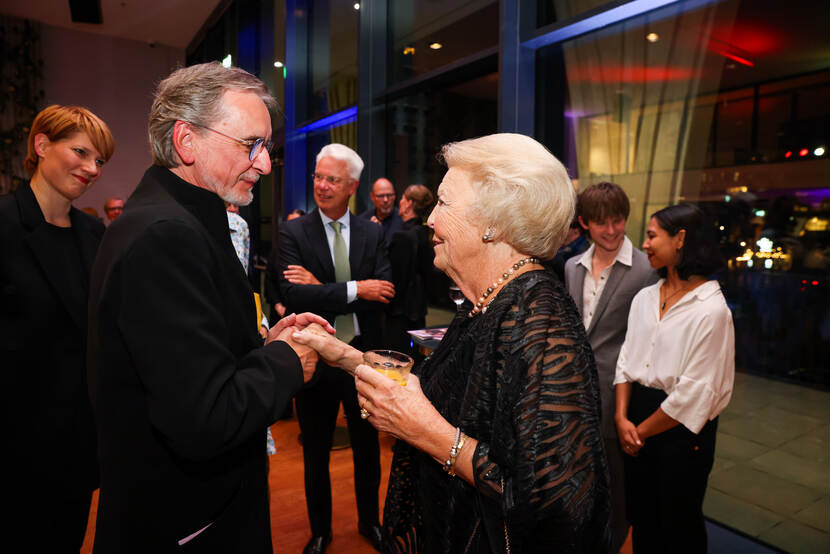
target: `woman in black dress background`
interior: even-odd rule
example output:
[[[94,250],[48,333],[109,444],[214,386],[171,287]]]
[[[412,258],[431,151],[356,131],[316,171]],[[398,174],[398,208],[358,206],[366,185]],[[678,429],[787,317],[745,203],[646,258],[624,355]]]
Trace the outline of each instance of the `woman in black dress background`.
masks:
[[[87,387],[86,356],[88,277],[104,228],[102,223],[71,205],[100,177],[103,165],[114,153],[114,140],[106,124],[86,108],[52,105],[36,115],[28,139],[28,153],[24,165],[31,178],[13,194],[0,198],[0,358],[4,367],[0,419],[4,424],[1,495],[11,515],[2,519],[3,541],[24,541],[20,549],[7,545],[10,551],[68,552],[80,550],[85,534],[92,493],[98,485],[97,442]]]
[[[422,223],[433,203],[434,197],[430,190],[423,185],[415,184],[406,188],[399,203],[399,213],[403,221],[399,230],[393,235],[389,247],[389,254],[396,294],[390,303],[387,314],[387,346],[392,349],[412,354],[410,335],[406,331],[424,328],[427,309],[427,283],[433,267],[434,254],[430,240],[430,229]]]

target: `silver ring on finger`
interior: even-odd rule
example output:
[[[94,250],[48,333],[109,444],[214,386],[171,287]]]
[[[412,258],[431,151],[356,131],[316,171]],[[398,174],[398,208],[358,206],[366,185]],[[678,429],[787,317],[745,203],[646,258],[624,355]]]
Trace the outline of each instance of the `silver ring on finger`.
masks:
[[[360,417],[365,420],[369,418],[371,414],[364,408],[361,408],[360,411]]]

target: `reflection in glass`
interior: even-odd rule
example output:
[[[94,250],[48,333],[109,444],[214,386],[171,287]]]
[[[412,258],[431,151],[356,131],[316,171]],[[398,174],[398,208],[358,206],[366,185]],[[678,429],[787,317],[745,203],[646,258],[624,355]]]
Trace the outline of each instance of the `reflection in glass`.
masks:
[[[309,87],[310,95],[306,100],[306,113],[297,114],[297,122],[313,120],[356,104],[357,100],[357,71],[359,11],[354,9],[353,3],[330,0],[317,0],[308,3],[309,39]]]
[[[735,323],[739,369],[809,384],[830,385],[830,180],[830,155],[824,153],[830,143],[830,59],[819,54],[830,49],[830,37],[816,18],[803,17],[813,4],[729,0],[705,5],[681,1],[670,6],[540,51],[537,55],[537,135],[566,163],[581,189],[604,180],[622,184],[633,203],[627,230],[635,244],[640,243],[650,214],[668,204],[686,201],[696,202],[712,214],[730,267],[721,278]]]
[[[391,49],[388,56],[390,62],[389,85],[414,77],[497,45],[499,34],[499,2],[492,0],[444,0],[437,2],[418,0],[397,0],[389,3],[389,28]]]

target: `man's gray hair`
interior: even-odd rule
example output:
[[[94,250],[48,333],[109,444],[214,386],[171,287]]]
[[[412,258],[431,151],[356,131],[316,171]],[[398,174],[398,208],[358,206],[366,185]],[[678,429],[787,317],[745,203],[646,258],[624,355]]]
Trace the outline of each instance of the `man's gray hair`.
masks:
[[[353,150],[347,146],[337,143],[332,143],[322,148],[316,158],[317,164],[323,157],[328,157],[345,162],[350,176],[353,180],[359,180],[364,167],[364,163],[361,157]]]
[[[197,125],[210,127],[221,118],[224,108],[222,99],[225,92],[230,90],[254,92],[262,99],[269,111],[276,110],[277,103],[263,82],[255,76],[239,68],[226,68],[216,61],[178,69],[158,84],[151,110],[149,121],[149,138],[153,156],[153,164],[165,167],[178,167],[180,160],[173,145],[173,129],[176,121],[186,121]]]

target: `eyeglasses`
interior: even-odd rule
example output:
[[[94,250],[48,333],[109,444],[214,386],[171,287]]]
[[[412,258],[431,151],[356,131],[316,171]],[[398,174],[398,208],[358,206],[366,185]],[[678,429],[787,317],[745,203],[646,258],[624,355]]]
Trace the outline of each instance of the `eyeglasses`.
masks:
[[[253,162],[254,159],[261,153],[263,148],[268,152],[270,157],[273,147],[273,141],[264,139],[265,138],[248,139],[244,139],[230,135],[209,127],[196,123],[189,122],[190,124],[213,132],[235,141],[249,148],[250,148],[249,157],[249,161]]]
[[[332,176],[328,176],[317,173],[312,173],[311,177],[315,183],[316,182],[322,180],[326,181],[331,185],[337,185],[345,181],[345,179],[338,177]]]
[[[374,196],[379,199],[383,200],[395,198],[393,197],[397,196],[393,193],[388,193],[386,194],[375,194]]]

